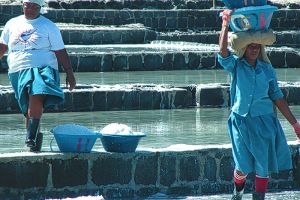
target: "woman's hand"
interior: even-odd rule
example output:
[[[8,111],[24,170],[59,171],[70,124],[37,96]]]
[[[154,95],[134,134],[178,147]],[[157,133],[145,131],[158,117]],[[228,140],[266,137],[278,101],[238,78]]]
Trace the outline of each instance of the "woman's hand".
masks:
[[[72,70],[68,71],[66,73],[66,85],[71,92],[76,86],[76,80],[74,74]]]
[[[297,121],[296,123],[292,125],[295,133],[296,133],[296,135],[298,139],[299,142],[300,140],[300,125]]]
[[[70,91],[74,89],[76,85],[76,80],[73,71],[71,63],[67,52],[66,49],[62,49],[60,50],[54,51],[57,58],[59,64],[63,66],[65,73],[66,71],[66,85],[69,89]]]
[[[294,129],[294,133],[295,131],[298,140],[300,143],[300,125],[295,117],[292,113],[286,101],[282,98],[279,98],[272,102],[274,102],[274,103],[283,115],[288,121],[292,126]]]
[[[221,13],[222,19],[222,26],[229,26],[230,18],[231,20],[231,15],[233,11],[233,10],[226,9]]]

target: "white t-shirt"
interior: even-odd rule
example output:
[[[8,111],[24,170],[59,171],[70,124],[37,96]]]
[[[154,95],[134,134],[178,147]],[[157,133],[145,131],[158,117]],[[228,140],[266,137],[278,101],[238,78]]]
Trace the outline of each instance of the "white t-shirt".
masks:
[[[51,21],[43,16],[39,16],[37,19],[31,20],[27,20],[24,15],[23,15],[13,18],[7,22],[3,30],[0,38],[0,42],[8,46],[8,55],[7,60],[9,68],[9,73],[16,72],[27,68],[49,66],[55,69],[58,69],[58,64],[57,59],[53,51],[64,49],[64,45],[61,34],[57,26]]]

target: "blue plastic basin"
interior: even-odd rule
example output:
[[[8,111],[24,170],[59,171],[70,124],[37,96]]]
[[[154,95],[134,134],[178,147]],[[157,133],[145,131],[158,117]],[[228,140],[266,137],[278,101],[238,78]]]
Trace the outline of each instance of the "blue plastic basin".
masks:
[[[102,134],[101,139],[102,144],[105,150],[109,152],[117,152],[122,153],[135,152],[136,149],[141,138],[147,135],[143,134],[135,135],[116,135]]]
[[[235,10],[232,14],[230,22],[230,26],[233,32],[245,31],[254,30],[267,30],[269,27],[273,14],[273,12],[277,10],[277,7],[268,5],[264,5],[266,6],[257,6],[240,8]]]
[[[226,7],[230,9],[239,8],[250,6],[260,6],[267,5],[267,0],[223,0],[223,2],[225,6]]]
[[[101,135],[92,131],[87,128],[83,126],[72,124],[66,124],[64,125],[60,125],[50,130],[52,131],[49,132],[52,132],[57,143],[58,147],[61,152],[86,153],[89,153],[92,149],[95,143],[96,139],[100,137]]]

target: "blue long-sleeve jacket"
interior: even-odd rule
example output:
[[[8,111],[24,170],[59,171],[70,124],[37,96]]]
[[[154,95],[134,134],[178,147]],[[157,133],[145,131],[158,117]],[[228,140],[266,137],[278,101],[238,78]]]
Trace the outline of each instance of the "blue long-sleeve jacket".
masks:
[[[230,72],[232,78],[230,91],[231,95],[232,112],[234,112],[242,116],[246,116],[248,114],[253,117],[271,113],[274,112],[272,102],[273,101],[284,96],[280,89],[277,82],[276,72],[271,64],[258,60],[255,68],[250,65],[245,59],[241,59],[231,53],[228,57],[224,58],[218,53],[218,61],[221,65],[226,71]]]

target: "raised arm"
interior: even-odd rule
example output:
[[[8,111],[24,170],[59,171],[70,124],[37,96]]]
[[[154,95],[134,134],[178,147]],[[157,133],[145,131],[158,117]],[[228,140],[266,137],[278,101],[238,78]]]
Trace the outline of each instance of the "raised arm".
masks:
[[[65,48],[60,50],[54,51],[57,58],[59,64],[62,65],[63,68],[66,73],[66,81],[67,87],[69,84],[69,89],[70,91],[74,89],[76,85],[76,81],[75,78],[71,64],[68,54]]]
[[[232,10],[227,10],[227,9],[222,12],[222,26],[220,35],[219,40],[219,48],[220,55],[224,58],[228,56],[229,55],[227,47],[228,47],[228,32],[229,26],[230,16],[232,12]]]

